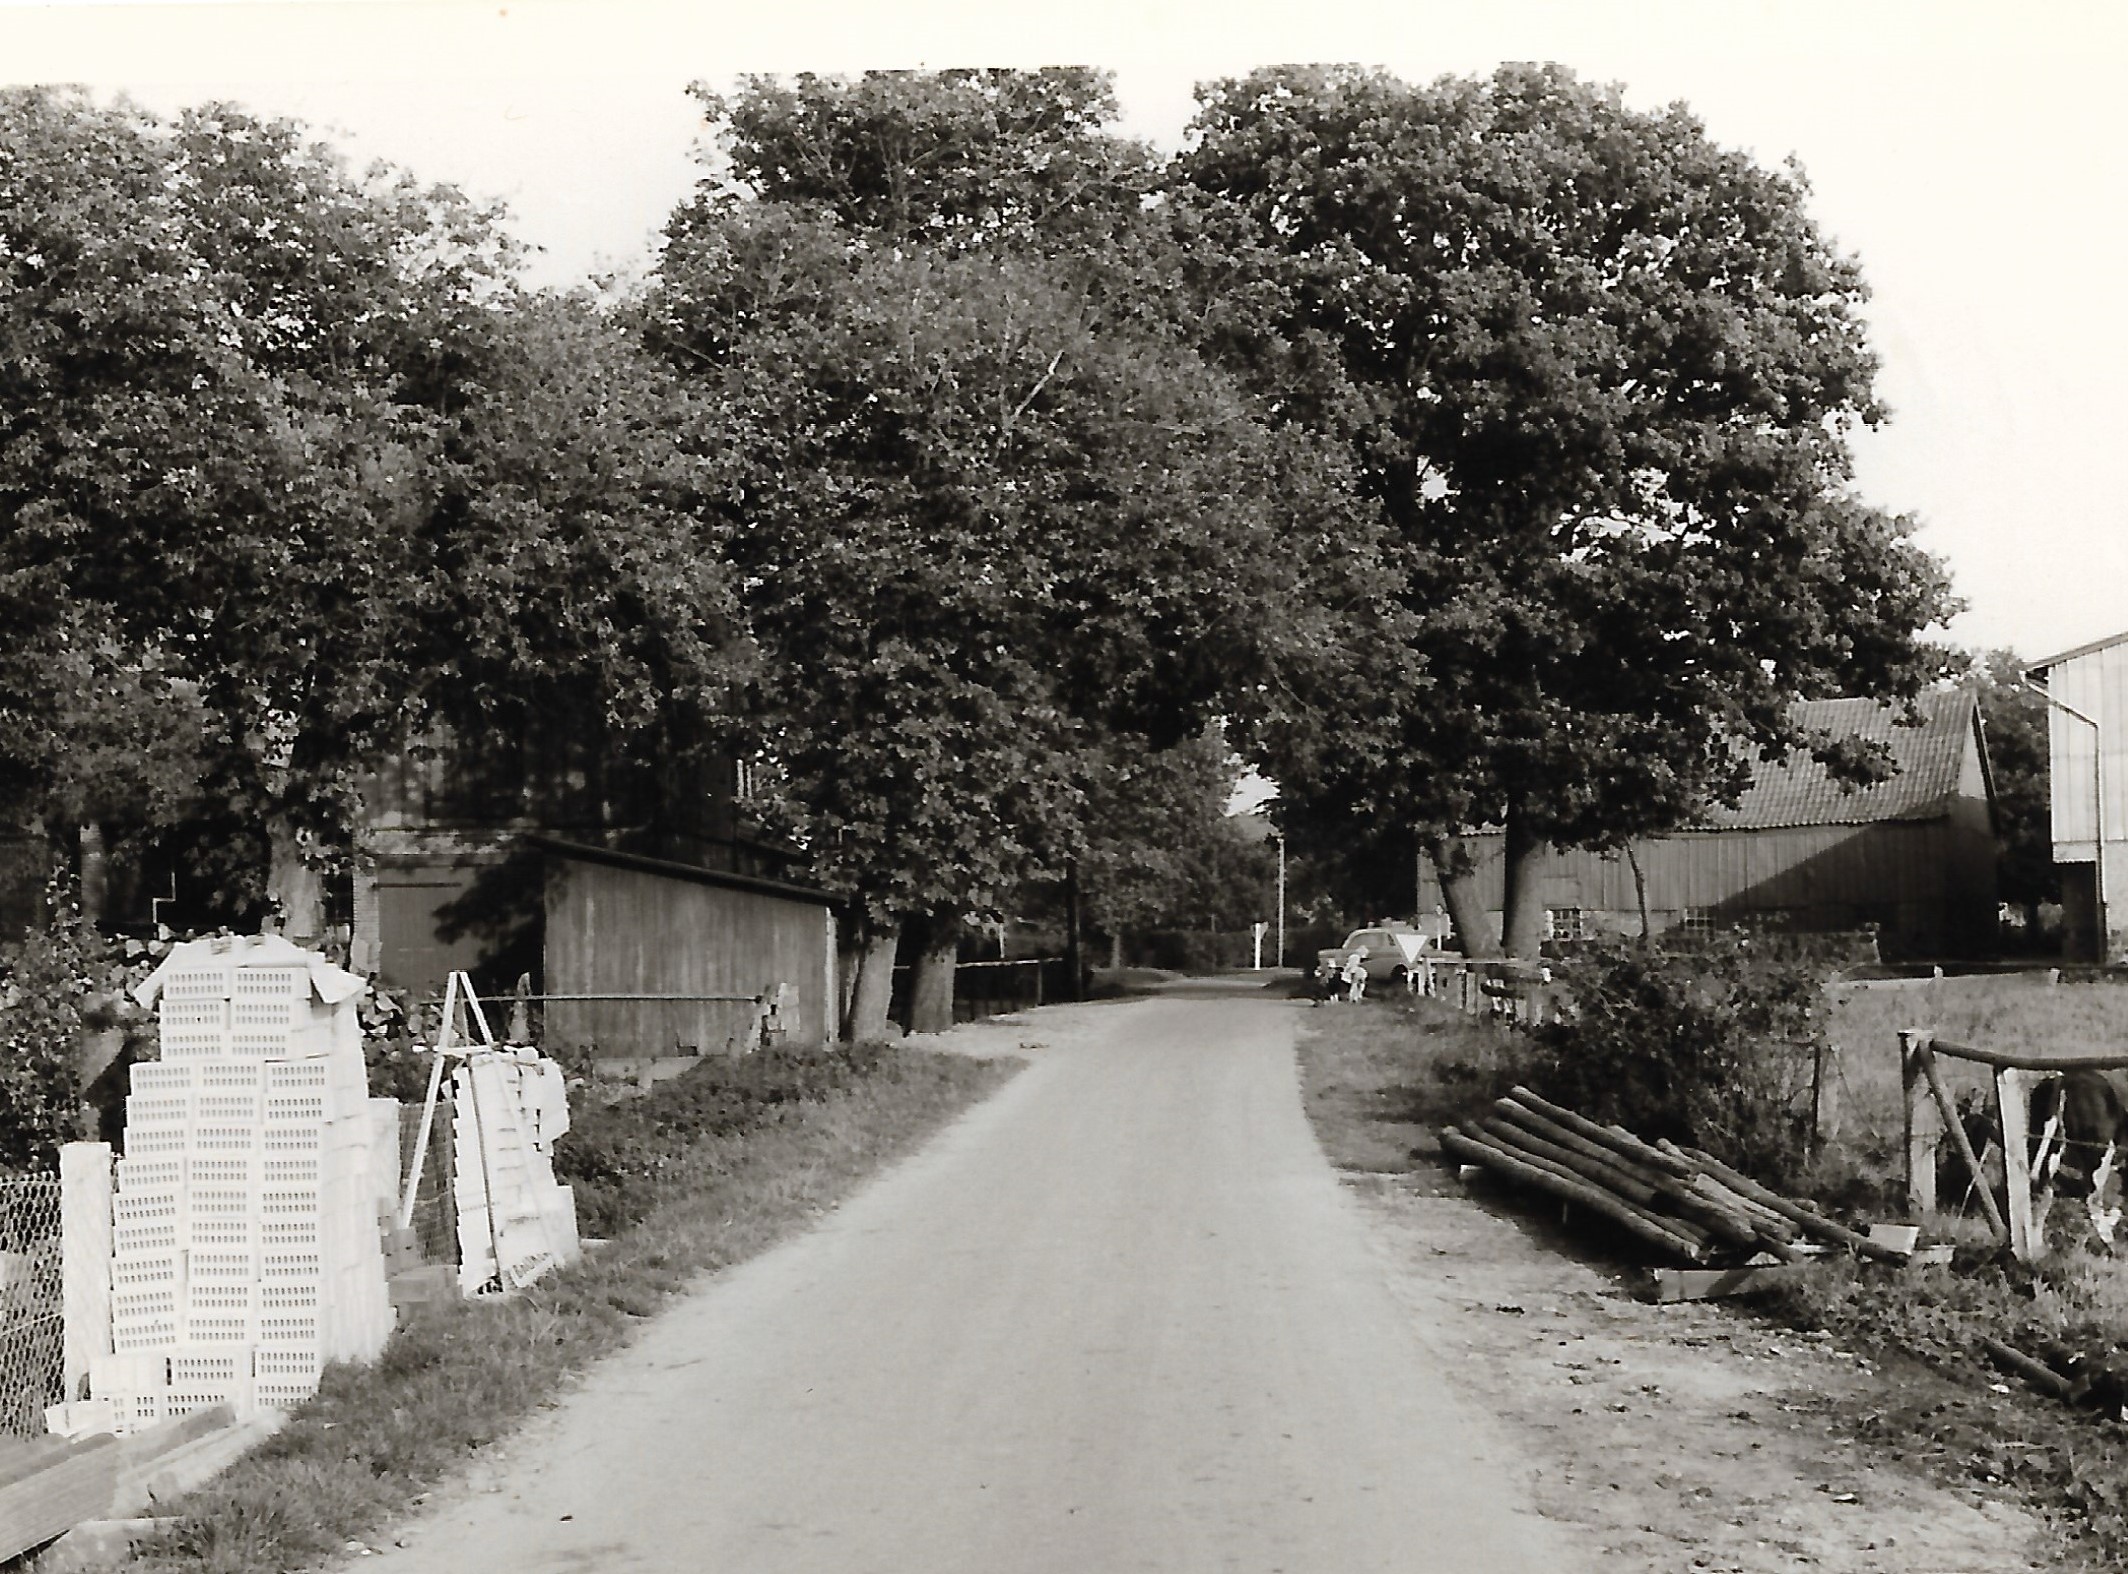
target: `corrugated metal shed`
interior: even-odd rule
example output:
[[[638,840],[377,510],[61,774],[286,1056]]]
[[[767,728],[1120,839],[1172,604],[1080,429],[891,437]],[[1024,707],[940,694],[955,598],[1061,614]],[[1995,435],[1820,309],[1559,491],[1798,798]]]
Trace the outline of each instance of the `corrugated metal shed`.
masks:
[[[1834,779],[1825,766],[1801,750],[1776,763],[1757,753],[1752,760],[1753,782],[1734,809],[1715,807],[1703,817],[1706,828],[1721,830],[1754,830],[1936,819],[1946,814],[1959,789],[1961,771],[1971,739],[1976,700],[1962,691],[1931,691],[1918,697],[1920,724],[1904,724],[1905,708],[1864,697],[1799,702],[1792,713],[1800,725],[1839,737],[1859,738],[1887,745],[1897,769],[1887,781],[1859,788]]]

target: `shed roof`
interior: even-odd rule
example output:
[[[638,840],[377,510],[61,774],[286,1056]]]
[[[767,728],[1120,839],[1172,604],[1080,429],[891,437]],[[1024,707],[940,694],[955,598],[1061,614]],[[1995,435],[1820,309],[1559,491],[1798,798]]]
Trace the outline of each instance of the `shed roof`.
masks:
[[[1974,746],[1976,702],[1971,694],[1956,689],[1925,692],[1917,700],[1921,721],[1916,725],[1900,725],[1904,707],[1867,698],[1800,701],[1792,713],[1801,725],[1837,736],[1862,738],[1886,744],[1898,769],[1887,781],[1855,788],[1834,779],[1823,764],[1800,749],[1778,764],[1755,752],[1752,762],[1753,781],[1735,808],[1713,807],[1702,818],[1703,829],[1750,830],[1934,819],[1948,813],[1957,792],[1968,747]]]

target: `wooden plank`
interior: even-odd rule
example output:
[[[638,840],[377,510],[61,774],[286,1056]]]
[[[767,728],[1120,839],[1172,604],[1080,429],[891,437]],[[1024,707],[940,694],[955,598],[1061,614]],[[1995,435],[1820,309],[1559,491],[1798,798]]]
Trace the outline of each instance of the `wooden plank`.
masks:
[[[1746,1266],[1724,1269],[1656,1269],[1656,1302],[1663,1304],[1701,1300],[1752,1293],[1802,1279],[1821,1265],[1814,1262],[1785,1262],[1776,1264]]]
[[[51,1540],[83,1522],[108,1516],[115,1493],[119,1455],[116,1438],[105,1435],[67,1446],[39,1471],[0,1487],[0,1560],[11,1558]]]

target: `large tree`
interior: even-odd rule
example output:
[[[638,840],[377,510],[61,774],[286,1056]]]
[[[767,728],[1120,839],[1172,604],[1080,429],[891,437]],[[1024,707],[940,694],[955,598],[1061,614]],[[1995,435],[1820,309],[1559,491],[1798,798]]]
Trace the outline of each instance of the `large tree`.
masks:
[[[621,739],[653,734],[664,710],[702,704],[733,633],[714,564],[694,553],[697,460],[679,455],[657,365],[583,303],[526,297],[493,214],[381,169],[356,177],[297,126],[214,105],[167,120],[69,92],[0,93],[0,596],[19,638],[0,670],[5,782],[15,813],[80,803],[78,735],[146,738],[145,713],[164,696],[198,720],[191,776],[230,817],[225,882],[274,897],[299,933],[317,927],[318,868],[345,848],[359,768],[440,718],[459,730],[518,728],[530,716]],[[164,772],[132,794],[136,809],[165,821],[190,807]]]
[[[1083,850],[1086,763],[1120,734],[1160,747],[1193,734],[1231,694],[1275,690],[1286,652],[1303,647],[1293,569],[1344,503],[1333,473],[1300,434],[1275,431],[1230,378],[1207,367],[1188,337],[1151,323],[1088,253],[1135,254],[1144,157],[1101,129],[1111,109],[1104,81],[1084,73],[951,73],[752,83],[736,101],[717,101],[724,161],[674,222],[645,318],[648,338],[694,379],[710,430],[750,434],[729,453],[727,552],[766,659],[752,714],[794,835],[810,849],[816,875],[850,900],[864,948],[851,1031],[877,1031],[897,935],[911,921],[926,932],[916,1016],[937,1017],[964,913],[991,904],[1029,870],[1058,867]]]
[[[1402,826],[1439,854],[1452,898],[1466,901],[1454,835],[1479,824],[1505,825],[1510,869],[1506,945],[1533,952],[1544,920],[1535,878],[1546,844],[1606,847],[1672,825],[1739,787],[1744,747],[1830,747],[1796,730],[1792,699],[1835,692],[1911,693],[1941,665],[1916,636],[1947,608],[1943,573],[1910,543],[1908,524],[1864,505],[1851,490],[1847,432],[1881,418],[1863,326],[1861,274],[1810,221],[1800,171],[1769,171],[1714,143],[1683,106],[1645,114],[1557,67],[1520,67],[1419,87],[1351,68],[1273,70],[1209,86],[1175,181],[1241,216],[1247,257],[1284,308],[1283,341],[1327,343],[1308,420],[1350,452],[1393,527],[1415,679],[1354,724],[1355,747],[1281,765],[1285,795],[1351,827]]]

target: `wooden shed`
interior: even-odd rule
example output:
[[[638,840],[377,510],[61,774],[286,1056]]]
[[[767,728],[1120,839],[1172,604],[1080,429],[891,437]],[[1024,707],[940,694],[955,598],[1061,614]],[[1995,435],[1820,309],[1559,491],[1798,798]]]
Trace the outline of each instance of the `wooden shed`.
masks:
[[[2028,669],[2049,697],[2050,804],[2054,860],[2061,873],[2067,951],[2076,960],[2098,960],[2120,955],[2128,941],[2128,631],[2045,658]],[[2102,947],[2098,939],[2102,912],[2107,939]],[[2104,876],[2104,903],[2099,902],[2100,870]]]
[[[1810,728],[1883,742],[1899,768],[1889,780],[1857,789],[1834,780],[1821,764],[1801,753],[1780,762],[1754,758],[1752,784],[1734,808],[1712,808],[1695,828],[1637,840],[1629,852],[1550,851],[1543,879],[1552,937],[1565,941],[1641,932],[1643,887],[1650,930],[1707,932],[1739,926],[1771,931],[1838,932],[1874,927],[1887,958],[1958,957],[1992,951],[1997,935],[1996,858],[1991,785],[1976,702],[1962,691],[1936,691],[1920,696],[1920,725],[1899,725],[1900,709],[1868,698],[1801,702],[1797,719]],[[1478,861],[1479,895],[1496,924],[1504,902],[1504,837],[1493,831],[1466,838]],[[1420,859],[1418,884],[1421,912],[1443,906],[1430,860]]]
[[[831,898],[809,887],[682,864],[534,835],[526,843],[545,855],[543,959],[544,989],[549,995],[636,996],[637,1000],[554,1001],[545,1008],[548,1043],[631,1054],[722,1051],[745,1037],[756,1015],[755,1000],[788,991],[778,1021],[790,1043],[820,1044],[833,1036],[838,1024],[837,925]]]
[[[727,756],[704,755],[686,776],[623,771],[566,739],[521,741],[502,753],[480,753],[445,739],[382,760],[363,782],[363,815],[351,876],[351,967],[418,996],[440,996],[448,973],[463,969],[484,993],[502,994],[528,974],[540,993],[734,998],[556,1002],[546,1017],[547,1038],[627,1056],[723,1048],[755,1013],[753,998],[788,985],[797,1040],[820,1042],[836,1030],[834,916],[830,897],[783,876],[790,850],[764,837],[736,812],[736,763]]]

